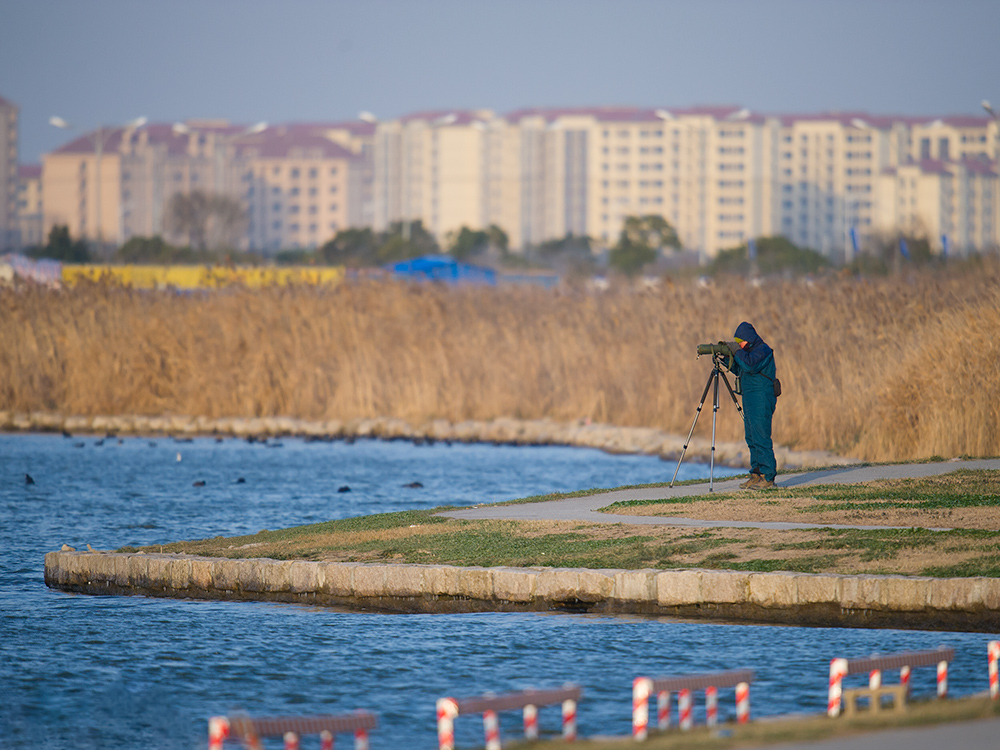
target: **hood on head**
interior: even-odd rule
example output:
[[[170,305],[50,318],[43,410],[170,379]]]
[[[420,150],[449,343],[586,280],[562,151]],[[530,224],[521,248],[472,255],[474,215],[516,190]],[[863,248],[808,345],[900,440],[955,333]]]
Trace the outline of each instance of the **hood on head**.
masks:
[[[748,342],[748,346],[751,348],[758,344],[761,340],[760,336],[759,336],[751,323],[745,321],[740,323],[735,332],[734,336],[737,338]]]

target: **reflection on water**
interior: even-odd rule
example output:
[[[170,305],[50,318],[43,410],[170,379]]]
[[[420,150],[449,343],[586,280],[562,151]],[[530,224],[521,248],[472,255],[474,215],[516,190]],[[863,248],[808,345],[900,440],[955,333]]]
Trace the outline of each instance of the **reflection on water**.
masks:
[[[394,442],[313,443],[284,439],[279,449],[237,441],[105,440],[0,434],[0,739],[11,748],[205,748],[208,716],[244,710],[253,715],[337,713],[364,707],[380,714],[381,728],[372,734],[372,748],[435,748],[435,699],[579,682],[585,690],[578,714],[581,734],[629,733],[632,677],[750,666],[758,672],[750,697],[754,715],[823,710],[829,658],[950,645],[958,652],[948,680],[955,694],[986,689],[985,635],[895,631],[836,630],[682,623],[653,618],[536,614],[387,615],[285,605],[81,596],[49,591],[42,581],[42,556],[63,544],[104,548],[242,533],[375,512],[495,501],[544,492],[668,480],[674,466],[649,457],[613,456],[585,449],[423,445]],[[456,723],[459,746],[483,745],[481,720],[462,716]],[[520,718],[513,712],[500,717],[504,737],[520,736]],[[916,669],[916,691],[934,692],[934,670]],[[542,729],[559,730],[559,707],[541,710]],[[733,716],[732,695],[720,691],[720,715]],[[685,463],[686,478],[706,473],[706,467]]]

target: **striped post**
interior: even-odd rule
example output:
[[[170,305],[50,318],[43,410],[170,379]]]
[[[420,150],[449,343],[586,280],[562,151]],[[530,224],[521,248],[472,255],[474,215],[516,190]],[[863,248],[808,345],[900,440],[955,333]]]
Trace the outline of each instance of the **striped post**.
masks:
[[[501,746],[498,716],[495,710],[486,710],[483,714],[483,719],[485,738],[485,746],[486,750],[501,750]]]
[[[742,724],[748,723],[750,714],[749,689],[749,684],[746,682],[741,682],[737,684],[735,691],[736,697],[736,709],[737,723]]]
[[[529,704],[524,707],[523,712],[523,721],[525,738],[529,740],[537,740],[539,735],[538,718],[538,712],[536,706]]]
[[[458,705],[454,698],[441,698],[436,702],[439,746],[439,750],[454,750],[455,745],[454,736],[454,720],[458,715]]]
[[[1000,699],[1000,679],[998,679],[998,662],[1000,662],[1000,641],[990,641],[988,645],[988,672],[990,697],[994,700]]]
[[[658,691],[657,696],[657,726],[660,731],[664,731],[670,728],[670,691]]]
[[[208,746],[209,750],[222,750],[224,741],[230,735],[230,724],[227,718],[223,717],[212,717],[209,722],[209,741]]]
[[[712,727],[716,726],[718,722],[718,692],[715,686],[710,686],[705,689],[706,713],[706,722],[707,726]]]
[[[848,670],[847,660],[842,658],[831,659],[830,668],[828,702],[828,716],[832,717],[836,717],[840,714],[842,695],[842,681]]]
[[[563,700],[562,707],[562,733],[564,741],[574,741],[577,736],[577,725],[576,718],[577,704],[575,700],[571,699]]]
[[[678,701],[679,725],[682,730],[686,731],[691,729],[693,725],[692,697],[692,693],[690,689],[683,689],[679,692]]]
[[[369,743],[367,730],[359,729],[354,732],[355,744],[355,750],[369,750]]]
[[[294,732],[290,731],[285,733],[283,737],[284,745],[284,750],[299,750],[299,736]]]
[[[879,669],[872,669],[869,674],[869,689],[876,690],[880,688],[882,683],[882,671]]]
[[[911,670],[911,666],[904,666],[900,668],[900,684],[906,686],[906,694],[909,698],[911,686],[910,687]]]
[[[333,750],[334,746],[334,736],[329,730],[323,730],[320,734],[321,746],[321,750]]]
[[[944,698],[947,696],[948,688],[948,663],[945,659],[937,663],[937,694],[938,698]]]
[[[652,679],[645,677],[636,677],[633,682],[633,726],[632,730],[633,738],[637,741],[645,740],[648,736],[648,717],[649,708],[648,703],[652,687]]]

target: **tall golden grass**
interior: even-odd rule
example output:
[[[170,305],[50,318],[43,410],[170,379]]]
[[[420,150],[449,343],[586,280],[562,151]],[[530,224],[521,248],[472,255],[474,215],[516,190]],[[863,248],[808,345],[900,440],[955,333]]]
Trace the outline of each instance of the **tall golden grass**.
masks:
[[[695,357],[696,344],[731,337],[739,321],[748,319],[775,349],[783,388],[773,429],[776,442],[801,450],[822,449],[871,460],[1000,454],[1000,268],[990,263],[975,269],[872,280],[837,277],[814,282],[768,281],[758,287],[736,279],[703,287],[685,280],[642,293],[626,287],[602,293],[531,288],[450,288],[382,282],[348,283],[334,289],[300,287],[232,290],[184,296],[87,283],[61,292],[26,287],[0,291],[0,411],[54,411],[73,415],[178,414],[212,417],[289,416],[316,420],[395,415],[415,425],[438,418],[456,421],[500,417],[578,419],[686,433],[712,365]],[[725,394],[719,414],[719,439],[741,439],[743,426]]]

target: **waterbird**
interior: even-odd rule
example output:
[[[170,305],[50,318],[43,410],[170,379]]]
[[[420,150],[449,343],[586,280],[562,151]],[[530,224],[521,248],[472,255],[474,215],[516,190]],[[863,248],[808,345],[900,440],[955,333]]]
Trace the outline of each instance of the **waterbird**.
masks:
[[[95,446],[99,447],[104,445],[104,440],[103,438],[96,441],[95,442]]]
[[[66,430],[62,430],[62,434],[64,438],[72,438],[72,434],[68,431]]]
[[[409,483],[403,484],[402,487],[407,488],[423,488],[423,484],[418,481],[414,481]]]
[[[351,490],[350,486],[345,485],[338,488],[337,492],[340,493],[350,492]]]
[[[154,448],[157,446],[157,443],[153,441],[149,441],[148,444],[149,447]]]
[[[77,442],[73,444],[75,448],[81,448],[85,447],[85,443],[81,442]]]
[[[246,481],[244,477],[239,477],[236,481],[237,484],[242,484],[246,483]]]
[[[182,457],[180,452],[177,452],[176,457],[176,461],[181,463]]]
[[[30,485],[35,484],[35,481],[30,474],[26,473],[25,474],[25,483],[26,485]]]
[[[202,487],[206,485],[206,482],[203,480],[198,480],[194,482],[192,486],[197,487]]]

